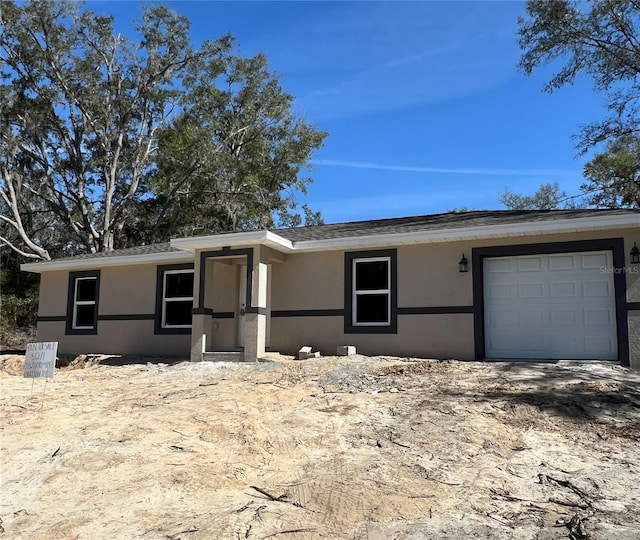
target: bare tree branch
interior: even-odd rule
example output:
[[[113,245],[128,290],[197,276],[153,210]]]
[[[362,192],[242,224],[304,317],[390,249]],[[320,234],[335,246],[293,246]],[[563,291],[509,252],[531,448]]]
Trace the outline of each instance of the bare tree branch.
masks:
[[[0,242],[1,242],[0,246],[5,245],[24,257],[33,259],[42,260],[42,257],[34,253],[27,252],[22,250],[16,246],[3,236],[0,236]]]

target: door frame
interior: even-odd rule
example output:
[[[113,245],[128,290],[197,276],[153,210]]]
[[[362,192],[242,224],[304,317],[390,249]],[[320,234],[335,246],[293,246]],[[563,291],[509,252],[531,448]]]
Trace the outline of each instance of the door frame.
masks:
[[[245,318],[247,303],[247,271],[248,265],[246,263],[237,265],[239,270],[238,283],[238,291],[237,295],[238,301],[237,309],[238,317],[238,321],[236,325],[236,342],[238,347],[243,349],[245,344]]]

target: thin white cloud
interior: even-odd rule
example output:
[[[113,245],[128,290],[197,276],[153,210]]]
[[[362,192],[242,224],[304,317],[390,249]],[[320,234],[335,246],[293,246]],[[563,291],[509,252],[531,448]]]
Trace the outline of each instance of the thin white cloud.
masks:
[[[571,176],[579,175],[581,171],[568,169],[514,169],[492,168],[449,168],[403,165],[391,165],[367,162],[360,162],[322,159],[324,160],[312,160],[311,164],[319,166],[332,166],[352,168],[396,171],[413,172],[432,174],[451,174],[474,175],[499,176]]]
[[[459,52],[465,45],[461,42],[454,42],[445,47],[437,47],[419,52],[411,55],[407,55],[384,62],[380,67],[386,69],[395,68],[399,66],[403,66],[409,64],[413,64],[421,62],[428,58],[441,57],[445,57],[450,54]]]

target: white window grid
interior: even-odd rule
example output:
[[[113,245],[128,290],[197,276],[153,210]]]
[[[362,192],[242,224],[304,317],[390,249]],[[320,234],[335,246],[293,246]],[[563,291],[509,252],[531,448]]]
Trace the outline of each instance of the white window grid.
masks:
[[[390,287],[391,279],[391,257],[373,257],[371,258],[363,258],[353,259],[352,274],[352,326],[390,326],[391,322],[391,291]],[[387,262],[387,288],[382,289],[358,291],[356,288],[356,267],[359,262]],[[367,295],[379,295],[382,294],[387,294],[387,321],[383,322],[359,322],[357,319],[358,314],[357,309],[357,302],[358,296]]]
[[[97,299],[91,300],[78,300],[78,285],[80,281],[86,281],[93,280],[97,282],[97,278],[92,276],[90,277],[80,277],[75,279],[74,287],[74,302],[72,328],[78,330],[91,329],[95,328],[95,320],[93,325],[89,326],[79,326],[77,323],[77,318],[78,306],[89,305],[95,306]],[[96,288],[96,296],[98,293],[97,286]]]
[[[166,307],[168,302],[183,302],[188,301],[193,302],[193,295],[186,297],[176,297],[168,298],[166,297],[167,285],[167,276],[174,274],[194,274],[194,270],[169,270],[164,272],[163,279],[162,315],[162,328],[192,328],[192,324],[186,325],[171,325],[166,323]]]

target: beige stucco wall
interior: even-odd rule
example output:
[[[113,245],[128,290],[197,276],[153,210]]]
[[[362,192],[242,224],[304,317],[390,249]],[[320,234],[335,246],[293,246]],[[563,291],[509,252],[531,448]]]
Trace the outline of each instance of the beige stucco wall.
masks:
[[[344,256],[343,252],[323,252],[306,254],[290,254],[286,262],[272,265],[271,302],[271,310],[333,309],[342,309],[344,301],[344,284],[343,274]]]
[[[338,345],[355,345],[364,354],[391,354],[426,357],[472,359],[474,354],[473,315],[468,313],[434,315],[398,315],[398,334],[345,334],[343,316],[293,317],[273,317],[270,322],[271,349],[294,354],[302,345],[310,345],[324,354],[333,354]],[[597,231],[589,233],[517,237],[502,239],[401,246],[397,248],[398,284],[397,306],[401,308],[469,306],[473,304],[473,267],[466,275],[458,272],[458,262],[463,252],[471,263],[472,248],[476,247],[615,238],[623,237],[625,242],[627,301],[640,303],[640,267],[629,266],[628,254],[634,242],[640,242],[640,227],[636,229]],[[344,309],[344,251],[280,255],[265,248],[258,248],[255,254],[271,263],[271,311]],[[65,321],[43,321],[38,324],[38,340],[59,340],[61,352],[145,353],[154,354],[189,355],[190,345],[200,349],[202,345],[188,335],[154,335],[154,320],[98,321],[99,336],[64,336]],[[220,312],[234,312],[235,318],[221,319],[201,316],[203,329],[197,331],[207,335],[206,350],[234,350],[238,344],[238,291],[240,265],[247,261],[242,257],[229,261],[209,260],[207,264],[205,306]],[[99,315],[142,315],[155,313],[157,264],[105,268],[101,270]],[[65,317],[67,309],[68,271],[42,273],[39,315],[45,317]],[[640,367],[640,311],[630,312],[628,326],[632,365]]]
[[[410,356],[428,358],[454,358],[468,360],[474,359],[473,339],[461,339],[461,336],[473,336],[473,316],[469,314],[448,314],[444,315],[398,315],[398,334],[344,334],[344,317],[294,317],[272,318],[271,323],[271,348],[279,352],[293,354],[303,345],[308,345],[326,355],[334,355],[338,345],[356,345],[358,353],[369,355],[381,355]]]
[[[628,254],[634,242],[640,241],[640,228],[565,234],[551,234],[543,236],[526,236],[498,239],[402,246],[397,247],[397,304],[399,308],[473,306],[472,248],[615,238],[625,238],[627,299],[631,302],[640,302],[640,267],[630,267]],[[309,345],[325,354],[333,354],[338,345],[356,345],[363,354],[394,354],[424,357],[474,359],[473,314],[436,314],[430,315],[398,315],[398,334],[345,334],[343,316],[291,317],[274,317],[271,321],[271,349],[293,355],[302,345]],[[344,309],[344,251],[318,253],[290,254],[285,264],[273,265],[272,282],[272,310]],[[633,363],[640,367],[640,335],[635,313],[630,312],[629,323],[630,347]],[[467,274],[458,272],[458,262],[464,252],[470,263],[470,270]]]
[[[65,322],[38,322],[37,341],[59,341],[58,352],[66,354],[139,354],[169,356],[183,356],[187,360],[191,339],[190,335],[154,335],[154,321],[98,321],[99,335],[65,335]]]
[[[68,271],[56,271],[54,272],[45,272],[41,274],[39,296],[38,316],[65,316],[67,307]]]
[[[338,345],[356,345],[360,353],[367,354],[386,354],[446,358],[473,359],[473,316],[469,314],[448,314],[444,315],[399,315],[397,334],[345,334],[343,316],[293,317],[272,317],[271,322],[271,349],[293,355],[302,345],[309,345],[325,354],[334,354]],[[468,306],[472,304],[471,275],[458,273],[457,264],[462,254],[458,246],[440,244],[436,246],[423,245],[398,247],[398,307]],[[272,265],[272,310],[344,309],[344,263],[345,251],[289,255],[285,264]]]
[[[157,265],[131,265],[125,266],[112,267],[101,269],[99,299],[99,313],[112,315],[121,314],[152,314],[155,310]],[[39,316],[45,316],[66,315],[69,274],[68,270],[42,273],[39,303]]]
[[[640,241],[640,228],[637,232],[627,229],[616,231],[600,231],[589,233],[518,237],[505,239],[480,240],[468,242],[454,242],[404,246],[398,247],[398,306],[407,307],[471,305],[473,301],[472,272],[471,264],[469,274],[458,273],[458,263],[463,253],[471,263],[472,248],[508,245],[602,239],[623,237],[625,241],[625,254],[627,258],[634,241]],[[285,264],[273,265],[272,290],[272,310],[326,309],[338,309],[344,306],[344,250],[303,254],[290,254]],[[640,301],[640,267],[637,274],[631,269],[626,273],[628,301]]]
[[[65,335],[65,321],[39,321],[37,339],[41,341],[58,341],[60,353],[148,354],[188,356],[190,344],[190,335],[154,335],[154,320],[124,320],[120,321],[98,320],[98,335]],[[151,315],[155,313],[156,284],[157,265],[133,265],[127,266],[101,268],[99,296],[98,300],[99,316],[112,315]],[[69,275],[68,271],[43,272],[41,279],[38,316],[45,317],[66,317]]]

